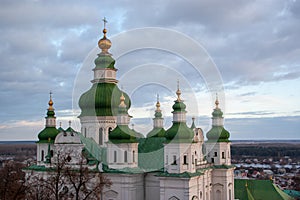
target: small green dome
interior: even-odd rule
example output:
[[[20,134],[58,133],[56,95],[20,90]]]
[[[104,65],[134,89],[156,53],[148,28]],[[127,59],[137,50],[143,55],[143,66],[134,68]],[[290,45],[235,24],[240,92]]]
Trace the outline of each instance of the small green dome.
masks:
[[[176,100],[174,105],[172,107],[174,111],[172,112],[178,112],[185,111],[186,107],[186,105],[182,102],[184,101],[180,101]]]
[[[229,142],[230,133],[222,126],[214,126],[207,132],[206,136],[209,142],[210,141],[225,142]]]
[[[157,118],[162,118],[162,114],[163,113],[159,112],[156,111],[154,115],[156,119]]]
[[[165,135],[168,140],[177,139],[183,139],[192,140],[194,136],[194,132],[188,127],[187,126],[185,122],[173,122],[173,124],[165,133]]]
[[[55,114],[54,110],[48,109],[47,113],[47,117],[54,117],[55,115]]]
[[[154,128],[147,134],[147,138],[154,137],[165,137],[165,132],[166,132],[164,128]]]
[[[81,95],[81,96],[79,100],[79,106],[81,109],[81,113],[80,117],[85,116],[116,116],[118,113],[119,105],[120,101],[120,97],[122,94],[122,92],[115,83],[95,83],[88,91]],[[131,104],[129,97],[126,93],[123,93],[125,97],[125,105],[126,103],[128,109],[130,108]]]
[[[97,68],[104,68],[115,69],[115,66],[114,68],[115,61],[111,56],[106,54],[102,54],[100,53],[97,58],[96,58],[94,62],[96,66],[94,67]]]
[[[58,130],[54,127],[46,127],[38,134],[39,142],[48,142],[48,141],[50,137],[51,142],[55,142],[54,141],[56,137],[60,131]]]
[[[140,138],[141,136],[141,134],[129,128],[128,125],[117,125],[117,127],[109,133],[109,140],[113,142],[122,142],[120,141],[129,142],[127,143],[133,142],[131,143],[137,142],[137,138]]]
[[[217,108],[216,107],[212,113],[212,116],[215,117],[222,117],[223,115],[223,111],[222,113],[221,109]]]

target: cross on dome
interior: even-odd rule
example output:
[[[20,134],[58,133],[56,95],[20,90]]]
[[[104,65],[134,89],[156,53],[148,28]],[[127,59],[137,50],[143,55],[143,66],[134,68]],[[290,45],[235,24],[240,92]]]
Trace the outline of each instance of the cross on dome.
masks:
[[[107,21],[105,16],[102,20],[104,24],[104,30],[106,27],[106,23],[108,23],[108,21]]]
[[[50,97],[49,102],[48,101],[49,108],[47,109],[52,110],[53,110],[53,106],[52,108],[53,104],[52,95],[53,94],[51,90],[49,93]]]

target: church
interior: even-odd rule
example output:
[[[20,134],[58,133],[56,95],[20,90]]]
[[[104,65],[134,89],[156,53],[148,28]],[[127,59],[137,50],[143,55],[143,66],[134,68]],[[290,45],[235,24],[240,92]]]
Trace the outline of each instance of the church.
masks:
[[[178,83],[176,94],[177,98],[171,103],[173,118],[171,127],[165,129],[160,103],[158,98],[155,106],[153,122],[153,129],[148,133],[140,133],[129,127],[131,117],[128,113],[132,103],[129,96],[118,87],[117,72],[115,61],[109,51],[112,44],[106,35],[107,31],[104,27],[103,36],[99,41],[98,45],[101,51],[95,59],[93,71],[94,75],[91,88],[81,95],[78,103],[81,110],[79,117],[81,126],[80,133],[70,127],[65,130],[56,126],[56,120],[51,93],[46,118],[45,128],[38,134],[37,151],[37,164],[29,169],[39,171],[51,166],[59,152],[71,151],[68,157],[69,162],[76,166],[83,152],[87,152],[86,165],[91,169],[97,169],[97,173],[101,173],[110,179],[112,185],[103,189],[100,199],[107,200],[219,200],[234,200],[234,167],[231,163],[230,134],[224,127],[223,113],[219,107],[219,101],[216,96],[215,105],[212,114],[212,128],[205,134],[201,128],[197,128],[193,120],[191,128],[187,126],[186,107],[184,100],[184,91],[182,92]]]

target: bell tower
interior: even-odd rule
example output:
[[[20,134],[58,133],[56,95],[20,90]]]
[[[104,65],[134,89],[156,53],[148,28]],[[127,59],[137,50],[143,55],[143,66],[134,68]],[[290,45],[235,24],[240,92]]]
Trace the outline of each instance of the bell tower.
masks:
[[[118,113],[119,97],[123,94],[125,98],[125,102],[128,108],[130,108],[131,103],[128,95],[120,90],[117,85],[118,82],[116,78],[116,74],[117,70],[115,67],[115,61],[109,51],[112,44],[110,40],[107,37],[107,32],[106,25],[107,21],[104,17],[103,22],[104,22],[103,37],[98,41],[98,46],[101,50],[94,62],[95,66],[93,69],[94,75],[94,79],[91,81],[93,85],[88,91],[81,95],[79,102],[79,106],[81,109],[81,113],[79,117],[81,125],[81,133],[86,137],[94,139],[96,143],[103,147],[106,146],[106,141],[107,143],[109,137],[109,133],[116,127],[116,117]]]

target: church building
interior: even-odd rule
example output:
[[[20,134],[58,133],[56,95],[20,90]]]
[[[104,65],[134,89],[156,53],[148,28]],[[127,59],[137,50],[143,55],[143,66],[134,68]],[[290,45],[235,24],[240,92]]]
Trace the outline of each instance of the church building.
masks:
[[[98,45],[101,51],[95,60],[94,75],[90,89],[81,95],[79,102],[81,112],[79,116],[81,127],[80,133],[75,131],[70,127],[66,130],[56,127],[56,119],[51,94],[47,112],[45,128],[38,134],[37,151],[37,165],[31,168],[33,170],[50,167],[49,163],[53,163],[59,153],[67,151],[71,152],[69,159],[75,166],[81,157],[82,152],[88,152],[86,158],[86,165],[92,169],[96,169],[105,176],[109,178],[112,183],[110,187],[105,187],[101,195],[101,199],[106,200],[234,200],[234,167],[231,163],[230,134],[224,127],[223,113],[219,107],[219,102],[217,97],[212,114],[212,127],[205,135],[201,128],[197,128],[193,119],[191,127],[187,126],[186,107],[184,100],[184,91],[182,92],[178,83],[176,94],[177,98],[169,104],[172,108],[173,119],[171,127],[165,129],[160,103],[158,98],[155,106],[153,122],[153,129],[148,133],[141,134],[129,127],[131,117],[128,113],[132,103],[129,96],[118,87],[117,72],[115,61],[109,51],[112,43],[107,37],[107,31],[104,27],[103,36],[99,41]]]

